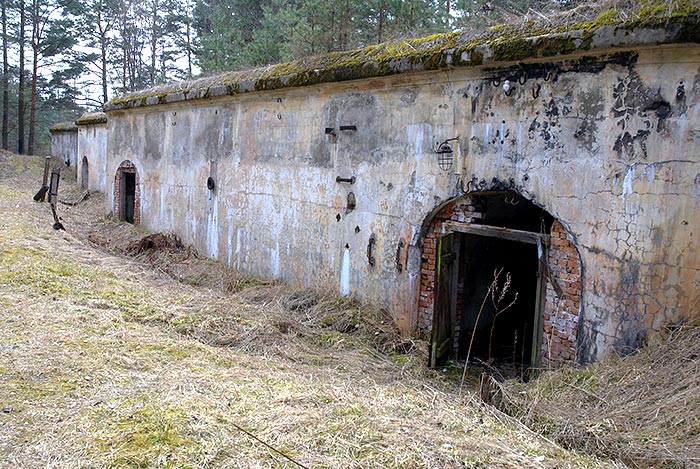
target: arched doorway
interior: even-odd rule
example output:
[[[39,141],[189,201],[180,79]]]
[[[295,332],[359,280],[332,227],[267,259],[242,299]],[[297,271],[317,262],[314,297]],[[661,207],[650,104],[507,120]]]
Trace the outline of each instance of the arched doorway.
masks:
[[[140,224],[140,192],[138,172],[134,164],[130,160],[126,160],[121,163],[116,172],[114,189],[115,195],[115,213],[118,219],[136,225]]]
[[[89,185],[89,173],[88,160],[86,156],[84,156],[82,160],[81,179],[81,186],[83,190],[87,190]]]
[[[479,361],[513,367],[521,373],[534,366],[575,360],[581,292],[581,263],[573,241],[561,224],[548,213],[514,191],[489,191],[473,193],[453,200],[437,208],[424,224],[419,308],[419,326],[431,331],[430,365],[437,366],[452,357],[463,361],[468,355],[471,362]]]

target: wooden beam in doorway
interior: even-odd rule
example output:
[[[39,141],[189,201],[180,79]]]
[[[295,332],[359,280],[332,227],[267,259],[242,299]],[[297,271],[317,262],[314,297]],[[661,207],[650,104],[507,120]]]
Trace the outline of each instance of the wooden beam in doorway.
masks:
[[[472,224],[450,221],[444,224],[444,229],[449,232],[456,232],[498,238],[513,241],[531,244],[537,244],[538,238],[545,246],[549,245],[549,235],[538,233],[499,227],[476,224]]]

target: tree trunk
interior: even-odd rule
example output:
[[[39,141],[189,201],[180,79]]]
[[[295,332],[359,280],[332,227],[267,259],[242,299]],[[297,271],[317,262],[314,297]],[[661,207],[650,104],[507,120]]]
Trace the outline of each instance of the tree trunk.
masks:
[[[445,25],[449,27],[451,23],[451,0],[445,0]]]
[[[385,5],[383,0],[379,1],[379,10],[378,15],[379,13],[378,19],[377,42],[378,44],[382,42],[383,38],[383,32],[385,20]]]
[[[33,155],[34,147],[36,120],[37,93],[39,46],[41,41],[40,34],[40,9],[39,0],[33,0],[32,5],[32,39],[31,43],[33,56],[32,57],[32,78],[31,87],[30,108],[29,131],[27,150],[28,155]]]
[[[108,27],[103,26],[102,19],[102,11],[97,11],[97,21],[100,45],[101,59],[100,69],[103,100],[103,104],[108,101],[108,74],[107,51],[107,31]]]
[[[150,83],[151,86],[155,85],[157,80],[157,43],[159,34],[158,27],[158,12],[159,4],[158,0],[153,1],[152,19],[150,35],[150,42],[151,64],[149,73]]]
[[[191,33],[192,35],[191,26],[192,19],[191,16],[191,5],[188,0],[186,7],[187,9],[186,13],[187,17],[186,22],[186,39],[188,70],[188,78],[192,78],[192,48]]]
[[[2,149],[7,150],[9,149],[9,82],[8,49],[7,26],[7,0],[2,0],[2,18],[3,52],[3,79],[2,83],[3,93],[2,129],[1,137],[2,145]]]
[[[20,18],[19,47],[19,64],[18,117],[18,137],[17,154],[24,154],[24,124],[25,108],[24,98],[25,76],[24,64],[25,30],[25,5],[24,0],[19,0]]]

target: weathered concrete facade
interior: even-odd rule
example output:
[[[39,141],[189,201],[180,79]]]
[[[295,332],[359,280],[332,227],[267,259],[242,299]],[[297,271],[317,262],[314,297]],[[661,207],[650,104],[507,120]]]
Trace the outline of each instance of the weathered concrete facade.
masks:
[[[248,93],[204,93],[197,99],[146,98],[140,106],[109,105],[107,122],[104,162],[88,160],[104,180],[108,212],[123,214],[121,192],[135,199],[134,219],[152,230],[172,230],[208,255],[252,274],[322,287],[376,302],[390,310],[403,330],[431,329],[435,316],[432,292],[441,266],[438,239],[450,232],[472,233],[483,224],[509,228],[535,243],[527,256],[540,264],[534,317],[537,355],[556,361],[587,361],[609,350],[637,347],[651,329],[697,317],[700,294],[700,149],[700,48],[695,41],[661,46],[647,43],[470,67],[458,67]],[[517,217],[520,199],[529,219],[512,225],[504,216]],[[481,301],[481,297],[454,294],[454,304]],[[449,140],[452,152],[435,153],[439,143]],[[461,214],[440,212],[447,207],[465,207]],[[462,262],[467,262],[471,251],[462,247]],[[124,169],[134,172],[124,186]],[[461,244],[477,246],[471,236]]]
[[[77,174],[78,182],[85,190],[105,192],[107,187],[107,173],[105,156],[107,151],[107,116],[101,112],[83,114],[76,122],[78,131],[77,136]]]
[[[77,166],[78,128],[74,123],[70,122],[54,124],[50,129],[51,141],[51,156],[62,159],[66,165],[74,168]]]

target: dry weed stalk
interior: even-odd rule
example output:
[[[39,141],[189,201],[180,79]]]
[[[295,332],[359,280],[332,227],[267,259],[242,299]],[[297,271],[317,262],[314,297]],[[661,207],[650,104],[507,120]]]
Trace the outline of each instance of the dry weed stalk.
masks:
[[[488,288],[483,300],[476,318],[473,331],[470,340],[464,367],[459,388],[459,395],[461,396],[471,355],[475,334],[482,314],[487,301],[490,297],[494,311],[494,323],[491,328],[489,342],[489,361],[491,353],[491,342],[493,333],[495,326],[495,321],[496,317],[514,305],[517,300],[517,291],[514,298],[507,306],[500,307],[510,287],[511,281],[511,276],[510,272],[506,272],[506,278],[503,285],[499,285],[499,280],[504,268],[494,270],[494,277]]]

